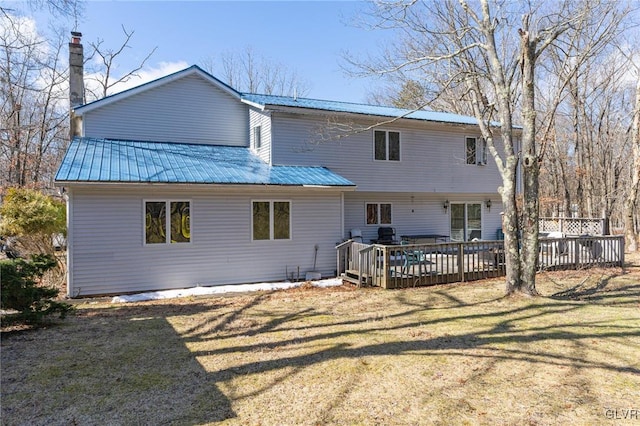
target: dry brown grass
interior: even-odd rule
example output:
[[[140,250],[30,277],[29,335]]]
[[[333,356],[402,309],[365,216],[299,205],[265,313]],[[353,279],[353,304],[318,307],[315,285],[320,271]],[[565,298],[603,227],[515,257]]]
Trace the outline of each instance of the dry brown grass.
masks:
[[[618,417],[617,423],[639,424],[640,407],[640,270],[637,256],[634,264],[623,271],[616,269],[540,274],[537,286],[545,298],[504,297],[502,280],[394,291],[343,287],[331,289],[308,288],[270,293],[115,305],[101,301],[80,302],[76,316],[47,328],[17,333],[2,333],[2,424],[161,424],[192,425],[219,422],[256,425],[375,424],[607,424],[607,415]]]

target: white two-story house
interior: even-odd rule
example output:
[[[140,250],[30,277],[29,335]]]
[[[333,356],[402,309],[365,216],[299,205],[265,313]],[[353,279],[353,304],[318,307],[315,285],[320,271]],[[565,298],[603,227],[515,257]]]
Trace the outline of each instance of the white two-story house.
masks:
[[[73,139],[55,179],[68,195],[69,296],[74,297],[90,295],[290,279],[314,270],[331,277],[336,271],[335,245],[349,236],[352,229],[360,230],[366,243],[377,238],[379,227],[393,227],[399,239],[403,235],[436,235],[449,240],[496,239],[500,223],[499,174],[493,160],[489,161],[475,118],[451,114],[422,111],[412,112],[393,108],[331,101],[250,94],[237,91],[195,66],[143,85],[75,108],[74,114],[81,119],[80,136]]]

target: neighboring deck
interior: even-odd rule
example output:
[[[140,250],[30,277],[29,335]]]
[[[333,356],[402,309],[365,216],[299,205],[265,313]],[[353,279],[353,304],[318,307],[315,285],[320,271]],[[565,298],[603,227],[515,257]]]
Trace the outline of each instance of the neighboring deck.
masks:
[[[487,241],[423,244],[393,245],[363,244],[349,240],[337,246],[338,275],[359,285],[371,285],[386,288],[399,288],[466,281],[502,276],[506,273],[503,241]],[[577,269],[595,266],[622,266],[624,262],[624,238],[620,236],[591,236],[586,237],[540,238],[539,270],[560,269]]]

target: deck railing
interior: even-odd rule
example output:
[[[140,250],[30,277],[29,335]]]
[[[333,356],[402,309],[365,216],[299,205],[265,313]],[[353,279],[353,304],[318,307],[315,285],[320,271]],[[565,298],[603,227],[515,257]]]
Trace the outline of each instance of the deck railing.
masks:
[[[557,217],[553,218],[545,217],[541,217],[539,220],[539,232],[560,232],[571,235],[602,235],[604,230],[604,219],[600,218],[569,218]]]
[[[506,273],[503,241],[485,241],[396,245],[362,244],[350,240],[337,246],[338,260],[338,275],[347,277],[355,281],[360,285],[371,285],[386,288],[399,288],[477,280],[487,278],[502,276]],[[591,237],[540,238],[539,270],[566,269],[577,269],[595,266],[622,266],[624,262],[624,240],[622,236],[595,236]]]

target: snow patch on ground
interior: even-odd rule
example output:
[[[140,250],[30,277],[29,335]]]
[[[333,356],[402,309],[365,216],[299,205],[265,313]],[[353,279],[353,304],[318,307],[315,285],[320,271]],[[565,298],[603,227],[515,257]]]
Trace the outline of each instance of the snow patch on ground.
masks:
[[[342,280],[338,278],[318,280],[300,282],[283,282],[261,283],[250,284],[228,285],[205,287],[194,287],[190,288],[149,292],[130,295],[113,296],[112,303],[123,303],[165,299],[194,296],[209,295],[258,291],[269,291],[287,289],[298,287],[307,282],[316,287],[326,287],[339,286],[343,284]]]

